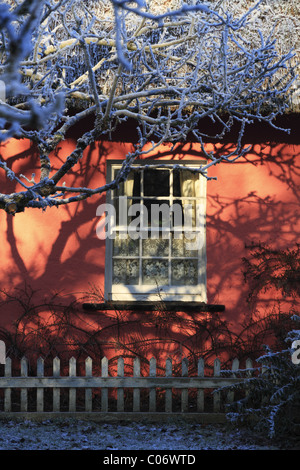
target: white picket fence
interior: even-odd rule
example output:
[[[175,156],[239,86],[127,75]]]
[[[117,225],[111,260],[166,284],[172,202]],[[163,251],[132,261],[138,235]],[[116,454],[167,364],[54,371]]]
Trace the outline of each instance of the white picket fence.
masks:
[[[157,375],[156,359],[152,358],[149,363],[149,371],[148,376],[141,376],[141,365],[139,357],[133,360],[133,372],[131,376],[124,375],[124,359],[120,357],[117,364],[117,375],[112,375],[109,370],[109,362],[105,356],[101,362],[101,376],[94,376],[92,370],[93,364],[92,359],[88,357],[85,362],[85,376],[76,376],[77,363],[75,358],[69,359],[69,376],[61,376],[60,358],[53,359],[52,376],[44,376],[44,359],[38,358],[36,366],[36,376],[28,376],[28,360],[24,357],[20,362],[20,376],[12,376],[12,360],[7,357],[4,369],[4,374],[0,378],[0,393],[2,388],[2,410],[0,404],[0,417],[15,413],[12,401],[12,393],[14,389],[19,390],[18,412],[29,413],[28,402],[28,395],[33,389],[35,396],[35,409],[33,414],[40,415],[45,412],[45,391],[52,390],[52,413],[64,415],[61,411],[61,391],[67,389],[68,399],[68,412],[75,416],[78,412],[77,401],[77,390],[84,390],[84,414],[99,414],[106,415],[115,412],[109,409],[109,390],[116,390],[116,412],[125,414],[125,405],[124,394],[126,389],[132,389],[131,409],[128,415],[133,417],[139,414],[148,416],[156,413],[169,415],[173,415],[174,391],[177,390],[177,410],[178,408],[178,393],[180,397],[180,415],[188,415],[191,408],[191,400],[194,414],[200,415],[205,413],[205,389],[213,390],[242,381],[241,376],[237,377],[239,368],[239,362],[236,358],[232,363],[231,371],[226,371],[226,376],[222,376],[220,360],[215,358],[213,376],[204,376],[205,363],[201,358],[198,362],[197,376],[189,376],[188,372],[189,368],[188,360],[184,358],[181,364],[181,376],[174,376],[172,360],[168,358],[165,365],[165,375]],[[212,408],[209,413],[215,414],[222,413],[223,401],[222,392],[212,393]],[[164,391],[164,404],[163,409],[158,410],[157,403],[157,397],[158,391]],[[93,391],[100,392],[99,406],[95,409],[93,401],[94,396]],[[226,394],[225,401],[231,403],[234,399],[234,392],[230,391]],[[246,369],[252,369],[252,360],[246,360]],[[141,402],[141,397],[147,400],[146,404]],[[191,399],[191,390],[194,392]],[[146,389],[147,393],[142,395]]]

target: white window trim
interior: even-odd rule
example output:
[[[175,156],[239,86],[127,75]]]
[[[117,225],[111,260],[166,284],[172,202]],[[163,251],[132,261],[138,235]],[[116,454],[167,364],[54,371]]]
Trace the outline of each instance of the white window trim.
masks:
[[[202,247],[199,250],[198,285],[182,286],[159,286],[159,293],[156,287],[151,286],[121,285],[123,284],[113,285],[112,282],[113,240],[106,238],[105,261],[105,286],[104,297],[106,301],[157,301],[159,300],[168,301],[202,302],[207,303],[206,274],[207,261],[206,254],[206,178],[202,177],[200,188],[200,194],[197,196],[203,205],[204,230]],[[109,160],[107,163],[107,183],[112,180],[113,169],[121,167],[120,160]],[[206,160],[194,161],[184,161],[184,165],[191,167],[199,167],[200,164],[205,164]],[[112,201],[111,194],[109,191],[106,195],[106,201],[109,205]],[[144,165],[149,164],[149,161],[137,161],[136,165]],[[164,161],[163,163],[178,165],[178,161]]]

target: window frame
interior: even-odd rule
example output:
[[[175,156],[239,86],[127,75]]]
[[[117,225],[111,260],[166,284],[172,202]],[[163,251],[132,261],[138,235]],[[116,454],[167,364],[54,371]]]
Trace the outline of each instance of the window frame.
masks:
[[[105,274],[104,297],[106,301],[155,301],[161,300],[166,301],[202,302],[207,303],[206,280],[206,193],[207,182],[206,178],[199,175],[201,184],[199,186],[200,195],[194,196],[201,201],[203,213],[203,232],[202,246],[198,251],[198,285],[184,285],[180,286],[168,285],[163,285],[158,288],[152,285],[135,285],[113,284],[112,280],[113,270],[113,240],[108,237],[106,238],[105,253]],[[112,181],[113,171],[121,167],[123,161],[117,160],[109,160],[107,163],[107,183]],[[152,164],[163,163],[176,165],[179,161],[163,161],[153,160],[150,162],[145,160],[135,162],[135,166],[142,166]],[[197,161],[193,160],[187,160],[179,162],[185,166],[200,168],[198,166],[207,162],[203,159]],[[106,195],[106,203],[111,205],[113,198],[110,190]],[[141,255],[137,258],[141,259]]]

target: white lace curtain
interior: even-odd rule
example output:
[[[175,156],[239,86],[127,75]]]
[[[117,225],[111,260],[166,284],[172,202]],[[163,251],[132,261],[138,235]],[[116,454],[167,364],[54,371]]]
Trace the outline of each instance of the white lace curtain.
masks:
[[[129,198],[133,196],[134,179],[134,175],[132,171],[128,176],[127,180],[124,183],[124,195],[128,197]],[[132,199],[129,199],[128,202],[130,206],[132,203]]]
[[[180,183],[181,197],[185,198],[198,196],[199,192],[199,175],[188,170],[183,170],[185,171],[180,171]],[[196,201],[192,201],[188,199],[182,199],[182,205],[184,212],[185,220],[187,217],[187,224],[192,227],[196,227],[196,218],[197,214],[196,207]]]
[[[152,257],[160,257],[165,258],[169,250],[168,240],[153,240],[149,239],[143,240],[143,254],[151,257],[148,259],[144,259],[142,265],[142,283],[147,285],[155,282],[164,285],[169,284],[169,277],[168,272],[171,267],[171,284],[176,285],[196,285],[198,281],[197,259],[189,259],[187,258],[197,256],[197,252],[188,250],[186,246],[187,241],[183,238],[172,241],[172,263],[169,267],[169,262],[165,259],[153,259]],[[184,199],[199,196],[199,175],[187,170],[180,171],[180,172],[180,188],[185,220],[188,219],[188,225],[192,228],[196,228],[197,217],[196,200]],[[139,280],[138,267],[139,263],[137,259],[133,258],[129,260],[121,259],[115,259],[113,265],[113,283],[138,284]],[[139,256],[139,248],[138,241],[131,240],[127,237],[121,241],[118,237],[114,240],[114,256],[131,256],[135,257]],[[128,198],[133,197],[134,177],[132,172],[124,183],[123,191],[119,191]],[[132,199],[128,199],[128,208],[132,203]]]

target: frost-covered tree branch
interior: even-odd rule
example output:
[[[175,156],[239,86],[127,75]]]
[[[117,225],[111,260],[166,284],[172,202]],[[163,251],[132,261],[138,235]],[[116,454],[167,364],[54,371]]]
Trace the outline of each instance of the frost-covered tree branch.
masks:
[[[288,94],[295,76],[292,52],[278,54],[275,37],[268,31],[261,31],[253,22],[263,2],[253,3],[249,11],[233,13],[226,5],[226,1],[204,3],[196,1],[175,5],[173,9],[156,12],[152,1],[140,0],[135,1],[115,0],[90,1],[88,6],[83,0],[11,0],[0,4],[1,35],[0,40],[0,76],[6,87],[6,102],[0,102],[0,138],[2,142],[12,137],[29,139],[37,145],[40,157],[40,181],[25,179],[11,171],[5,162],[0,160],[0,169],[8,178],[23,186],[19,192],[10,193],[0,192],[0,208],[12,214],[23,211],[25,207],[45,208],[82,200],[114,188],[125,179],[138,158],[162,144],[184,142],[191,136],[200,144],[207,163],[196,170],[208,179],[207,169],[222,161],[233,162],[250,150],[241,143],[245,127],[258,120],[267,122],[274,126],[275,117],[286,111]],[[65,176],[76,167],[86,148],[96,140],[109,137],[115,127],[129,119],[135,123],[140,138],[132,152],[127,155],[116,181],[98,188],[68,187],[62,185]],[[89,116],[95,118],[93,127],[77,139],[76,147],[58,169],[53,168],[51,154],[65,137],[70,129]],[[234,150],[222,155],[207,151],[203,141],[208,138],[220,141],[235,123],[239,125],[240,131]],[[209,118],[212,124],[210,136],[203,132],[201,122]]]

